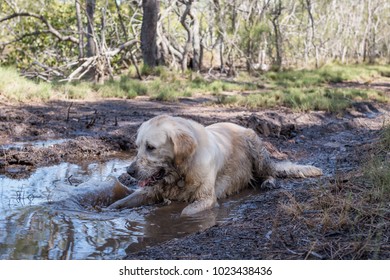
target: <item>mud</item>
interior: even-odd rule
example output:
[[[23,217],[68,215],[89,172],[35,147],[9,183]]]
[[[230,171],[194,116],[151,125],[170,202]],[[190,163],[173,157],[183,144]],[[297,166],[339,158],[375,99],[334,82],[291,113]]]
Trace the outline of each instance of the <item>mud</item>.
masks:
[[[181,99],[178,103],[162,103],[149,101],[144,98],[129,100],[75,101],[71,102],[55,101],[44,104],[17,105],[13,104],[0,104],[0,183],[2,190],[2,221],[5,225],[0,230],[2,238],[0,258],[84,259],[88,258],[171,259],[272,259],[332,258],[324,252],[317,253],[310,250],[314,237],[295,234],[296,226],[290,219],[279,214],[275,218],[278,206],[292,193],[302,200],[308,199],[307,189],[312,189],[336,179],[340,173],[347,174],[356,171],[361,163],[363,152],[377,140],[379,130],[390,116],[388,105],[371,103],[356,103],[354,107],[339,115],[318,112],[298,113],[286,108],[270,110],[252,110],[210,105],[205,97]],[[48,180],[47,188],[54,188],[56,179],[61,182],[66,194],[72,193],[71,188],[93,179],[95,172],[70,172],[64,170],[103,163],[118,159],[122,160],[120,167],[115,167],[97,179],[101,181],[112,175],[128,185],[135,183],[124,175],[126,166],[134,155],[134,139],[137,129],[142,122],[158,114],[169,114],[191,118],[205,125],[223,121],[227,121],[253,128],[264,140],[273,157],[317,166],[323,169],[325,175],[318,179],[279,180],[280,189],[264,192],[254,189],[221,202],[220,207],[190,220],[180,219],[179,214],[184,205],[179,203],[108,212],[89,202],[81,208],[65,206],[47,207],[47,197],[26,192],[27,186],[38,185],[45,180],[35,175],[46,168],[58,171],[57,178]],[[10,198],[3,194],[13,187],[14,196]],[[26,233],[26,228],[32,229],[28,238],[17,238]],[[36,244],[41,239],[51,240],[41,246]],[[329,238],[343,238],[336,233]]]

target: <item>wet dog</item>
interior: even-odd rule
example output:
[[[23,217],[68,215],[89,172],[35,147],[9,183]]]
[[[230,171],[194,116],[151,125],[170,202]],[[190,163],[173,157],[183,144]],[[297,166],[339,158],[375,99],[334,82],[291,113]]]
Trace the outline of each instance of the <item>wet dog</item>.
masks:
[[[163,115],[152,118],[142,124],[139,129],[136,141],[138,152],[136,158],[128,169],[128,173],[138,180],[139,188],[132,194],[112,204],[109,208],[114,209],[134,207],[161,202],[165,200],[176,201],[182,201],[190,203],[182,210],[182,215],[192,215],[213,207],[217,204],[217,200],[239,191],[260,180],[262,187],[275,187],[275,177],[293,177],[302,178],[322,175],[322,170],[313,166],[296,164],[289,162],[277,162],[272,160],[262,141],[252,129],[248,129],[232,123],[218,123],[206,127],[194,121],[178,117]]]

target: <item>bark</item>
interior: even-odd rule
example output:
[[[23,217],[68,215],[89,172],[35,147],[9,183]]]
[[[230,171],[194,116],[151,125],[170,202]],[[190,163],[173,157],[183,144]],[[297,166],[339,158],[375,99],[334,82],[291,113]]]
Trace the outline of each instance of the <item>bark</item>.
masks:
[[[282,64],[283,63],[282,59],[282,41],[280,28],[279,19],[280,15],[281,17],[282,7],[281,0],[280,0],[275,4],[275,8],[272,12],[272,15],[271,20],[274,32],[274,39],[276,54],[275,68],[277,71],[281,70]]]
[[[95,3],[96,5],[95,0],[86,0],[86,4],[87,22],[87,57],[91,57],[96,55],[96,45],[94,35],[94,21]]]
[[[202,56],[201,51],[200,30],[200,26],[198,16],[195,8],[194,6],[190,14],[193,22],[193,54],[192,61],[193,61],[192,65],[192,69],[193,71],[197,71],[201,70],[201,60]]]
[[[150,67],[154,67],[158,65],[157,46],[157,28],[159,8],[159,0],[143,0],[142,3],[143,13],[143,17],[141,29],[141,47],[143,59],[144,64]]]
[[[200,71],[200,55],[201,49],[200,44],[199,29],[200,31],[199,22],[197,16],[196,11],[193,5],[195,0],[188,0],[190,1],[183,2],[186,6],[185,10],[181,17],[180,21],[182,25],[186,31],[187,35],[187,39],[182,56],[183,56],[181,63],[181,68],[183,72],[188,67],[194,71]],[[187,23],[187,17],[190,19],[189,24]],[[190,61],[187,61],[189,57]]]
[[[310,0],[306,0],[306,7],[308,14],[309,18],[310,30],[310,40],[309,38],[310,44],[314,47],[315,53],[315,67],[318,68],[319,66],[318,48],[315,42],[315,30],[314,19],[312,11],[312,1]]]
[[[223,13],[222,9],[221,4],[218,0],[213,0],[215,11],[216,16],[217,34],[218,34],[217,41],[219,44],[219,51],[220,67],[220,71],[222,73],[226,73],[224,56],[225,51],[225,47],[226,29],[226,24],[223,18]]]
[[[83,26],[81,17],[80,4],[79,0],[75,0],[76,17],[77,19],[78,36],[79,44],[78,42],[79,55],[79,59],[84,57],[83,37]]]

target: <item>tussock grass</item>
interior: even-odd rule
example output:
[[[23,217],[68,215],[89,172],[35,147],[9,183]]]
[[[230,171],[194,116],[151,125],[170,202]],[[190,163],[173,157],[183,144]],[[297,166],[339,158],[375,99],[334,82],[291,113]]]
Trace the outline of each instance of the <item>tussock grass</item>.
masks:
[[[383,128],[379,141],[369,148],[363,157],[361,165],[357,172],[349,175],[337,171],[334,180],[306,191],[305,195],[284,191],[286,199],[278,205],[278,217],[289,217],[292,226],[300,237],[304,236],[312,240],[309,250],[320,256],[333,259],[376,259],[388,256],[388,242],[387,237],[390,233],[390,214],[389,210],[390,200],[390,125]]]
[[[51,96],[51,92],[52,88],[51,84],[43,82],[38,83],[27,79],[20,76],[15,69],[11,68],[0,67],[0,96],[2,96],[6,99],[10,101],[23,102],[33,101],[48,100]]]
[[[267,84],[268,90],[255,92],[237,97],[220,97],[216,100],[218,104],[225,104],[243,106],[250,108],[265,108],[281,106],[289,107],[297,111],[322,110],[330,112],[340,112],[351,106],[354,102],[371,100],[379,102],[389,102],[389,97],[384,92],[363,87],[349,88],[338,88],[330,85],[342,82],[349,82],[368,83],[376,78],[389,76],[390,68],[387,66],[375,65],[371,66],[367,65],[338,65],[328,65],[316,70],[288,70],[280,72],[269,72],[265,73],[261,80],[263,84]],[[238,79],[247,81],[249,76],[241,75]],[[217,93],[223,94],[223,90],[217,90]]]
[[[372,191],[371,197],[375,200],[381,202],[381,203],[390,201],[390,125],[386,125],[383,129],[380,134],[379,141],[369,159],[365,165],[364,171],[364,175],[371,187]]]
[[[328,83],[337,83],[349,81],[350,82],[358,82],[362,83],[369,82],[375,78],[390,76],[390,69],[388,66],[374,65],[340,65],[335,64],[331,65],[327,65],[321,68],[312,70],[288,70],[280,72],[269,72],[264,75],[271,84],[282,87],[294,87],[299,88],[306,87],[319,86]]]
[[[95,92],[94,88],[92,88],[90,83],[86,82],[72,82],[70,83],[59,83],[54,85],[53,90],[55,90],[61,96],[67,99],[86,99],[91,98],[94,96]]]
[[[104,85],[97,85],[89,82],[55,83],[51,84],[43,82],[37,83],[20,77],[15,70],[8,68],[0,68],[0,91],[2,96],[12,101],[46,100],[50,98],[82,99],[99,98],[123,98],[128,99],[140,96],[148,96],[154,100],[174,102],[184,97],[207,94],[216,96],[216,103],[221,105],[242,106],[249,108],[267,108],[281,106],[289,107],[297,111],[322,110],[330,112],[339,112],[349,107],[356,101],[374,100],[380,102],[388,102],[390,98],[382,92],[363,87],[347,88],[339,88],[330,85],[335,83],[349,81],[368,82],[377,77],[390,76],[390,67],[378,65],[333,65],[327,65],[317,70],[288,70],[280,72],[267,72],[258,77],[254,77],[247,74],[241,74],[235,79],[207,79],[200,74],[191,72],[179,73],[160,66],[153,69],[144,66],[140,67],[142,74],[147,77],[143,82],[134,77],[134,69],[129,69],[129,73],[114,80],[106,81]]]
[[[318,87],[316,88],[293,88],[277,89],[270,91],[264,91],[256,93],[250,93],[249,95],[221,96],[217,99],[217,104],[230,104],[247,107],[248,108],[271,108],[279,106],[283,106],[291,108],[297,111],[321,110],[331,112],[340,112],[351,106],[355,101],[374,100],[380,102],[387,102],[387,98],[383,92],[373,90],[357,89],[345,89]]]

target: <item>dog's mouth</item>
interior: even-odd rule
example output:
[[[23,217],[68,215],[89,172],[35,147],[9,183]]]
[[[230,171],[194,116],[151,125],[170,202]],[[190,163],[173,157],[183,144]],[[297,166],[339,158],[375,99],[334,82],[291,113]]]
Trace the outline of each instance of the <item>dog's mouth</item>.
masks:
[[[165,170],[163,168],[161,169],[152,175],[152,176],[138,182],[138,185],[142,187],[149,186],[153,185],[164,178],[166,174]]]

